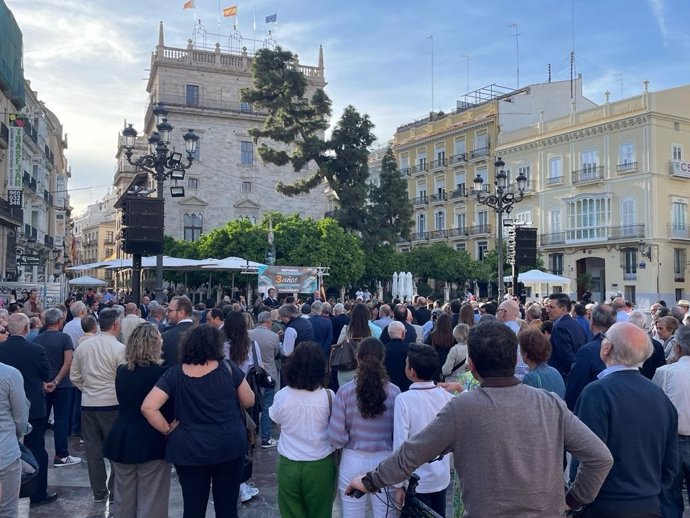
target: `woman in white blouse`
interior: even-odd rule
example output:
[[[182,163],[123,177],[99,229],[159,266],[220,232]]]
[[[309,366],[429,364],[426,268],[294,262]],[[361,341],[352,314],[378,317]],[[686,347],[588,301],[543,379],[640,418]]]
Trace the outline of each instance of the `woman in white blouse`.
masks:
[[[332,455],[333,450],[328,439],[328,427],[334,394],[326,387],[330,381],[326,371],[325,359],[321,348],[314,342],[303,342],[298,345],[283,367],[282,375],[287,385],[276,393],[273,404],[269,409],[270,418],[281,426],[281,433],[278,445],[279,460],[278,465],[278,501],[281,518],[331,518],[335,485],[336,469]]]

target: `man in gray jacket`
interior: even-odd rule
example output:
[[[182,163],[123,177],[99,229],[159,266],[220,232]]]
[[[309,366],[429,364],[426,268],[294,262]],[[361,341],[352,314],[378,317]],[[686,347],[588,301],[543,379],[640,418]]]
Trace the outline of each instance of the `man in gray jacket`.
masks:
[[[278,374],[275,359],[279,352],[280,348],[280,341],[278,335],[271,330],[272,322],[270,311],[259,312],[258,321],[256,328],[249,331],[249,335],[250,339],[257,342],[260,350],[263,366],[271,376],[273,380],[277,380]],[[272,427],[272,422],[269,416],[268,411],[273,402],[275,388],[261,388],[261,395],[262,399],[261,403],[260,430],[262,448],[271,448],[277,446],[277,441],[271,437]]]
[[[490,321],[473,327],[468,340],[469,357],[467,365],[481,386],[453,399],[424,430],[406,441],[374,470],[351,481],[348,490],[357,489],[363,492],[369,492],[404,481],[417,467],[440,455],[454,453],[455,469],[462,487],[466,518],[489,516],[493,518],[551,518],[563,516],[566,510],[579,508],[594,500],[613,463],[612,456],[602,441],[569,411],[563,401],[552,393],[521,384],[514,376],[516,362],[517,338],[514,332],[500,322]],[[566,494],[563,482],[563,453],[564,449],[580,460],[580,470]]]

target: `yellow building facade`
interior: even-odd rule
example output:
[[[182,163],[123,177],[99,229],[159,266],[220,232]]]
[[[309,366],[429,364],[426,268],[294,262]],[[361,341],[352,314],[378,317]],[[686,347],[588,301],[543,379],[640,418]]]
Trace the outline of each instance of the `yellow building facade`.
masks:
[[[529,171],[529,193],[522,202],[516,205],[511,216],[538,228],[540,253],[548,271],[574,279],[571,296],[579,298],[588,288],[596,302],[621,294],[641,308],[646,308],[660,298],[672,303],[687,296],[688,285],[686,275],[690,230],[688,223],[688,207],[690,196],[690,85],[652,93],[646,81],[641,95],[597,107],[499,134],[495,153],[502,157],[513,179],[520,170]]]

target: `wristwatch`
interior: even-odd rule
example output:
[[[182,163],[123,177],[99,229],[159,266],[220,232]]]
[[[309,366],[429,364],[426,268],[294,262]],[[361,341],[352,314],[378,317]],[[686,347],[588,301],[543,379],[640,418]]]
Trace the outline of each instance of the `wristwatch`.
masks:
[[[377,492],[379,488],[376,486],[371,475],[371,472],[368,472],[362,479],[362,483],[366,489],[369,493]]]

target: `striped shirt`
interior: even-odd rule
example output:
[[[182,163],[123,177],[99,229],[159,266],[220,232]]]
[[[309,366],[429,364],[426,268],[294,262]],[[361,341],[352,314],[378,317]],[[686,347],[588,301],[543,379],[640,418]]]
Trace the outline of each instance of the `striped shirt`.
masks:
[[[356,379],[340,387],[337,393],[333,405],[332,413],[328,429],[329,443],[336,448],[346,448],[361,451],[371,452],[392,451],[393,447],[394,405],[395,398],[400,394],[400,389],[392,383],[385,383],[385,389],[387,394],[384,413],[370,419],[365,419],[359,411],[356,394]]]

